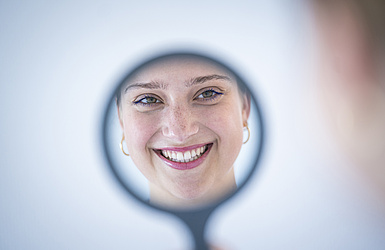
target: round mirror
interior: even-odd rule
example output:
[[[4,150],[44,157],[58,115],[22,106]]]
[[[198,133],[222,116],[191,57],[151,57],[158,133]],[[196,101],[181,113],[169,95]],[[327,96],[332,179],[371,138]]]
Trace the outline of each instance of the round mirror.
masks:
[[[254,95],[239,75],[224,64],[215,59],[193,53],[171,53],[155,57],[140,63],[138,67],[131,69],[115,87],[108,101],[103,123],[103,143],[106,157],[113,174],[122,187],[141,202],[151,207],[177,215],[189,226],[194,236],[197,249],[205,249],[207,246],[204,240],[204,227],[208,217],[217,206],[227,200],[242,188],[255,170],[262,151],[263,141],[263,124],[260,109]]]

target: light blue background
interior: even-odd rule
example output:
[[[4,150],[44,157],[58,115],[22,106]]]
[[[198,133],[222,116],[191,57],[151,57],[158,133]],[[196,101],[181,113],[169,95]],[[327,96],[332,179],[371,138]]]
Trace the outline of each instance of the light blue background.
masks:
[[[166,49],[197,48],[229,61],[236,70],[253,84],[250,88],[256,92],[262,104],[268,130],[266,150],[258,173],[242,192],[214,214],[208,228],[208,237],[215,245],[238,249],[383,249],[385,245],[385,220],[373,197],[359,177],[327,142],[327,135],[311,102],[313,98],[307,74],[308,70],[309,18],[307,10],[301,1],[101,1],[0,1],[0,8],[0,226],[0,249],[187,249],[191,242],[185,227],[174,218],[142,206],[123,192],[108,172],[101,147],[101,122],[104,109],[112,88],[125,71],[143,58]]]

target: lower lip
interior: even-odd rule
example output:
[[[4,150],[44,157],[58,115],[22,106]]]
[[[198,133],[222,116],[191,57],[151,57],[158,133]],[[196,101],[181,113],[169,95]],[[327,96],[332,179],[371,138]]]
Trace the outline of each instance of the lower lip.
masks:
[[[211,144],[207,145],[208,149],[206,151],[202,156],[197,159],[193,161],[187,162],[176,162],[169,160],[163,156],[160,152],[161,151],[155,151],[156,153],[160,158],[162,160],[169,166],[172,168],[179,170],[185,170],[192,169],[197,167],[204,161],[211,149],[212,145],[213,144]]]

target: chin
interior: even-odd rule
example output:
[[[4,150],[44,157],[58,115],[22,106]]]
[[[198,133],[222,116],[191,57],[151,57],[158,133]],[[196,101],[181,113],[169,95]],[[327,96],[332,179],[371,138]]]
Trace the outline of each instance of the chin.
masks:
[[[208,192],[208,190],[211,188],[201,184],[195,185],[194,184],[186,185],[182,186],[175,189],[170,192],[172,195],[178,199],[186,201],[191,201],[191,202],[203,199]]]

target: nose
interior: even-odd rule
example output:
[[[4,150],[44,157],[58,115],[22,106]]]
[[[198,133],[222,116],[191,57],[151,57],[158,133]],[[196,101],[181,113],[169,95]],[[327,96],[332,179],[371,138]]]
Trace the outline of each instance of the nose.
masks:
[[[178,105],[174,105],[169,107],[166,111],[163,117],[163,125],[162,132],[164,136],[169,138],[177,142],[184,142],[190,137],[198,133],[199,129],[199,125],[196,118],[196,115],[193,114],[191,107],[186,104],[182,104]]]

